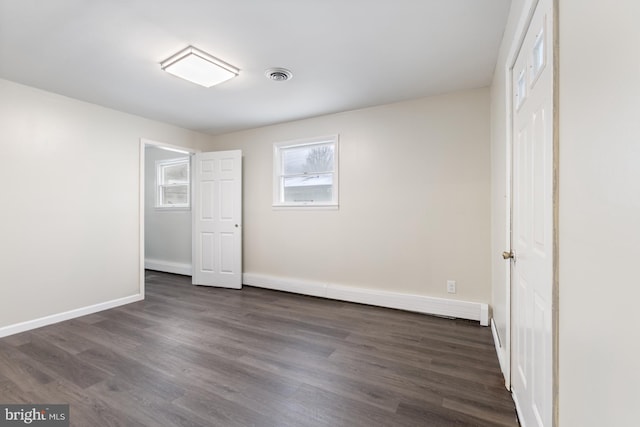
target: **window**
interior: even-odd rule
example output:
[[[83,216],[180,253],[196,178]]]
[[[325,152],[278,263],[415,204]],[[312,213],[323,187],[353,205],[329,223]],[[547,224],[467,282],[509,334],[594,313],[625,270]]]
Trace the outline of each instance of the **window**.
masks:
[[[156,170],[157,176],[156,181],[157,185],[156,198],[156,208],[189,208],[190,204],[190,169],[189,165],[190,159],[187,157],[167,160],[160,160],[156,162]]]
[[[536,37],[533,48],[532,53],[532,61],[531,72],[532,88],[541,74],[546,64],[545,37],[545,25],[543,25]]]
[[[333,136],[279,143],[274,144],[274,172],[273,205],[287,207],[338,207],[338,135]]]
[[[516,92],[515,97],[516,95],[516,111],[521,107],[525,100],[527,95],[526,79],[526,75],[524,70],[522,70],[519,75],[517,81]]]

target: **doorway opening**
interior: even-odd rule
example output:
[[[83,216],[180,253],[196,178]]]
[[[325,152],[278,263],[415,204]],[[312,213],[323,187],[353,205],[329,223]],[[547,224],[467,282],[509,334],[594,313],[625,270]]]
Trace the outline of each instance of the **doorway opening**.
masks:
[[[144,298],[146,269],[191,276],[191,284],[240,289],[242,284],[242,151],[238,150],[204,152],[145,139],[140,139],[139,213],[139,224],[139,281],[140,295]]]
[[[145,270],[153,270],[188,276],[192,276],[192,214],[191,210],[193,197],[192,184],[192,160],[195,150],[141,138],[140,144],[140,291],[144,296]]]

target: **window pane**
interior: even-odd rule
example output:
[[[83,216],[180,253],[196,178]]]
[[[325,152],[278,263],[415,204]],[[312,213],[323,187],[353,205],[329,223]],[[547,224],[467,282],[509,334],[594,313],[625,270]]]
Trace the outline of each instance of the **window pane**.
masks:
[[[188,185],[176,185],[174,186],[166,187],[162,187],[162,201],[164,205],[186,205],[188,202]]]
[[[334,144],[318,144],[284,149],[282,154],[283,172],[285,175],[296,174],[326,172],[332,172],[334,169]]]
[[[315,175],[296,177],[289,177],[283,178],[284,196],[284,202],[332,202],[333,174],[317,174]]]
[[[164,184],[173,184],[184,183],[188,182],[188,166],[187,162],[182,164],[164,166],[163,169],[164,180]]]

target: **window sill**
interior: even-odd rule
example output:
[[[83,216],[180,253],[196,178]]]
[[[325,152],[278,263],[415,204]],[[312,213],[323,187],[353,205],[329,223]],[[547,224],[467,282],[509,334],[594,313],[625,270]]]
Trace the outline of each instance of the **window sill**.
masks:
[[[155,212],[156,211],[165,212],[187,212],[191,210],[191,208],[189,207],[154,207]]]
[[[339,210],[339,204],[273,204],[272,207],[273,210]]]

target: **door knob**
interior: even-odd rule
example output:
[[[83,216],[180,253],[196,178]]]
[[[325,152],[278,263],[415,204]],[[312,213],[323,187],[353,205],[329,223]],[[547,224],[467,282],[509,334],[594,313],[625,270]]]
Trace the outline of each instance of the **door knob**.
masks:
[[[511,251],[504,251],[502,254],[503,259],[507,260],[509,259],[513,259],[514,257],[514,253]]]

